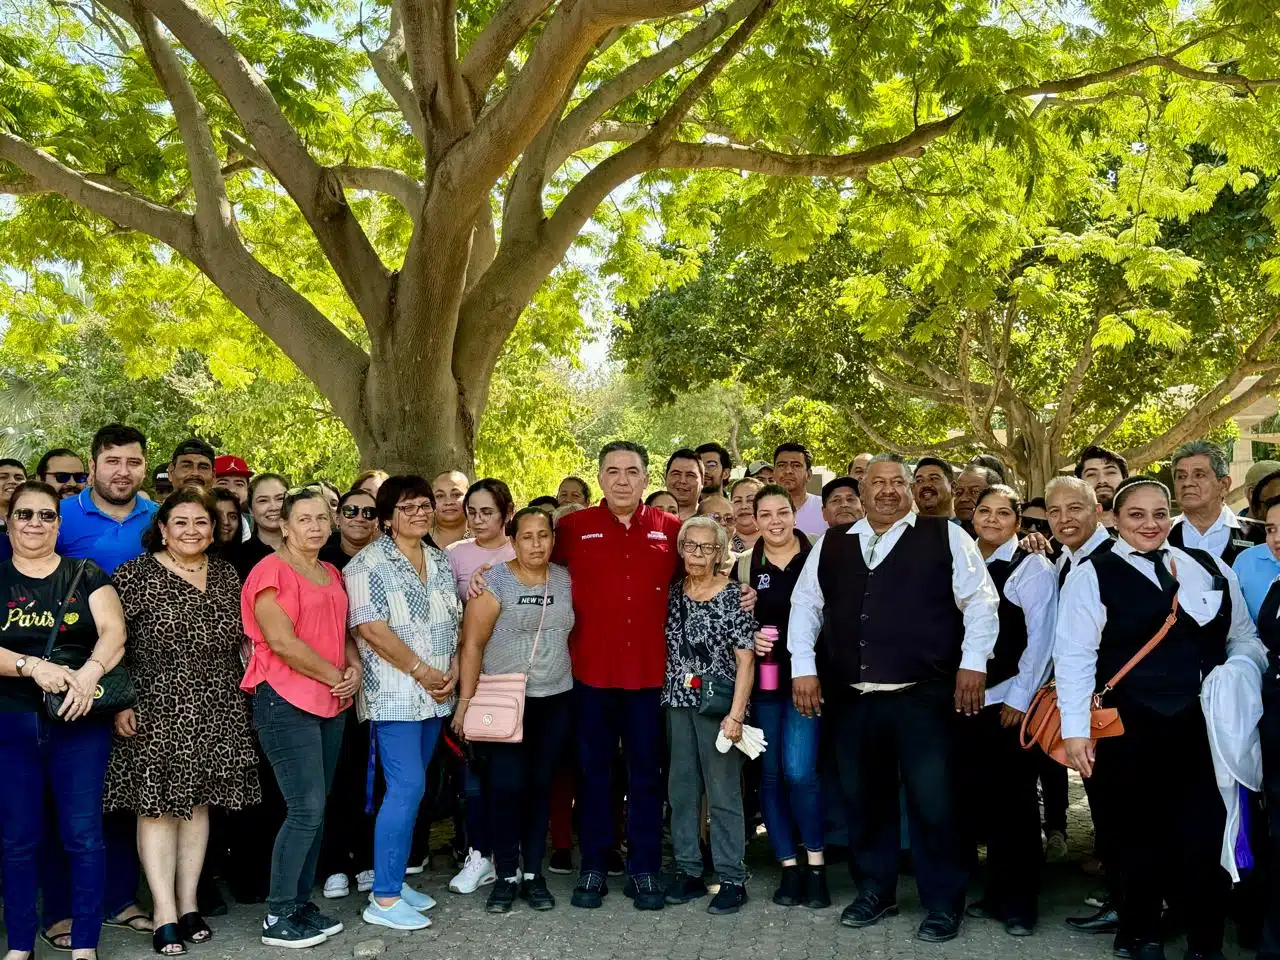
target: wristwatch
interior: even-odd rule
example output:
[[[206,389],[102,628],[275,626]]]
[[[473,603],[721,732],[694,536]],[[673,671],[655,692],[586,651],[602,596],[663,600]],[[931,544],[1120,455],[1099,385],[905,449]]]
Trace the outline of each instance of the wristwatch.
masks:
[[[15,667],[19,677],[26,676],[23,672],[27,662],[27,657],[19,657],[15,662]]]

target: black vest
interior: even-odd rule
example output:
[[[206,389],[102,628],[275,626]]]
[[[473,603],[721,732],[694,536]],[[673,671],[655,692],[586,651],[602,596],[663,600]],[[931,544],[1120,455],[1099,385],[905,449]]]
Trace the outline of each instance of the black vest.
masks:
[[[1060,590],[1072,569],[1080,563],[1085,562],[1089,556],[1099,552],[1110,552],[1116,540],[1113,534],[1109,538],[1099,543],[1089,555],[1084,558],[1073,562],[1069,557],[1058,573],[1058,584]]]
[[[1225,580],[1210,553],[1196,549],[1183,551],[1221,583],[1222,603],[1215,618],[1203,626],[1180,609],[1175,624],[1162,641],[1120,683],[1109,697],[1110,705],[1122,707],[1126,700],[1170,716],[1197,702],[1203,677],[1226,660],[1226,642],[1231,620],[1231,603]],[[1161,589],[1116,552],[1094,552],[1087,560],[1095,566],[1101,600],[1108,614],[1098,650],[1095,687],[1098,691],[1157,633],[1171,609],[1173,595]]]
[[[1222,561],[1229,566],[1233,564],[1236,557],[1242,552],[1252,546],[1265,542],[1265,525],[1248,518],[1240,518],[1241,527],[1232,529],[1231,536],[1221,554]],[[1168,544],[1185,550],[1184,544],[1183,526],[1190,521],[1183,520],[1173,525],[1168,536]]]
[[[1259,610],[1257,621],[1258,634],[1268,653],[1268,675],[1280,673],[1280,622],[1277,618],[1277,614],[1280,610],[1280,578],[1271,584]]]
[[[960,664],[964,625],[951,588],[952,558],[948,532],[950,521],[943,518],[917,517],[914,526],[906,526],[892,549],[873,571],[864,562],[859,536],[848,534],[849,525],[831,527],[824,537],[817,575],[825,599],[823,645],[834,673],[842,683],[914,683],[954,675]]]
[[[1024,611],[1005,597],[1005,585],[1016,570],[1029,556],[1028,552],[1020,548],[1014,551],[1012,559],[1006,561],[998,560],[987,563],[987,569],[1000,596],[999,617],[999,634],[992,656],[987,662],[986,685],[989,688],[1010,678],[1017,674],[1021,657],[1026,648],[1028,638]]]

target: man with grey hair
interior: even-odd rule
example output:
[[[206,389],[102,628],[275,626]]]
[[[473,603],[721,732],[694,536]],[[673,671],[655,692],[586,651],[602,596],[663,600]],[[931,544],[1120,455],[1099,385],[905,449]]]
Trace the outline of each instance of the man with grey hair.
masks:
[[[1046,512],[1052,535],[1064,547],[1057,561],[1059,587],[1063,584],[1071,571],[1096,550],[1111,548],[1112,540],[1107,529],[1101,524],[1102,510],[1093,487],[1087,481],[1074,477],[1059,476],[1050,480],[1046,487]]]
[[[911,471],[899,456],[880,454],[870,461],[862,485],[866,516],[855,523],[831,527],[813,546],[792,595],[787,644],[791,656],[793,703],[805,717],[821,712],[823,691],[817,674],[815,646],[821,641],[830,677],[826,698],[840,704],[834,715],[841,787],[851,818],[851,863],[860,894],[842,913],[841,924],[861,929],[897,913],[899,845],[898,783],[905,782],[918,889],[927,913],[917,937],[934,943],[958,935],[969,868],[957,832],[955,779],[959,762],[954,734],[955,713],[974,715],[983,709],[987,663],[999,633],[999,597],[974,540],[947,518],[922,516],[912,511]]]
[[[1265,533],[1264,525],[1237,515],[1225,505],[1225,498],[1231,487],[1228,458],[1221,447],[1203,439],[1186,443],[1176,450],[1171,459],[1174,493],[1182,514],[1174,520],[1168,540],[1174,547],[1203,549],[1230,565],[1239,553],[1262,540]]]

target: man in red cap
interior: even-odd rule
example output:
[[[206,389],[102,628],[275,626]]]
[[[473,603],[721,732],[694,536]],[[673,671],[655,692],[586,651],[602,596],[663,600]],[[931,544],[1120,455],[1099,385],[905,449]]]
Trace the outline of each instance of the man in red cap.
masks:
[[[214,472],[215,478],[214,487],[228,490],[234,493],[243,508],[247,508],[248,500],[248,483],[253,473],[242,458],[231,455],[219,455],[214,460]]]

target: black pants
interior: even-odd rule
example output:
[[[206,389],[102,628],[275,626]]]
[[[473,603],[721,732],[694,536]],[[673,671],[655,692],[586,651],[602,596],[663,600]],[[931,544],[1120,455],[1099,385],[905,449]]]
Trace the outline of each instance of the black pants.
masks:
[[[1264,870],[1266,889],[1266,911],[1258,953],[1258,960],[1280,960],[1280,684],[1271,670],[1263,681],[1263,714],[1259,727],[1264,777],[1263,787],[1267,808],[1269,832],[1269,842],[1265,850],[1254,850]]]
[[[854,694],[838,710],[839,731],[837,741],[841,785],[849,815],[851,866],[860,891],[892,900],[896,895],[900,842],[899,782],[905,783],[911,847],[921,901],[928,911],[958,911],[963,904],[968,872],[961,845],[957,841],[955,807],[955,752],[954,684],[948,680],[923,682],[902,690]]]
[[[1037,789],[1040,750],[1023,750],[1018,741],[1019,729],[1000,726],[1000,704],[986,707],[977,717],[958,717],[965,759],[958,769],[961,802],[972,837],[966,837],[967,853],[978,836],[985,839],[987,846],[987,873],[984,900],[991,913],[1001,919],[1036,920],[1038,913],[1038,897],[1043,854],[1040,839],[1040,820]]]
[[[1105,853],[1109,872],[1114,863],[1124,876],[1124,895],[1119,905],[1120,937],[1139,944],[1162,941],[1162,900],[1166,900],[1187,927],[1189,950],[1210,953],[1221,950],[1229,879],[1219,862],[1226,813],[1216,783],[1203,715],[1198,700],[1171,717],[1128,701],[1118,704],[1125,731],[1123,735],[1099,740],[1090,796],[1097,820],[1109,831]]]
[[[518,876],[523,860],[523,872],[541,875],[549,822],[552,781],[561,763],[569,739],[572,711],[572,692],[526,699],[522,743],[491,743],[479,745],[486,759],[490,835],[494,848],[495,870],[500,878]]]
[[[347,718],[333,784],[327,802],[318,876],[325,877],[339,873],[353,875],[373,868],[373,815],[365,813],[370,744],[370,726],[368,721],[357,722],[353,711]]]
[[[1068,768],[1055,760],[1042,750],[1034,749],[1027,751],[1035,760],[1043,810],[1043,828],[1045,833],[1057,831],[1065,835],[1067,831],[1068,791]]]

